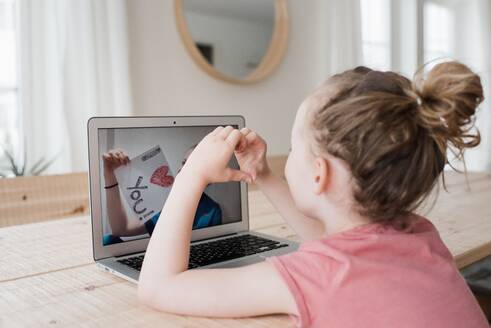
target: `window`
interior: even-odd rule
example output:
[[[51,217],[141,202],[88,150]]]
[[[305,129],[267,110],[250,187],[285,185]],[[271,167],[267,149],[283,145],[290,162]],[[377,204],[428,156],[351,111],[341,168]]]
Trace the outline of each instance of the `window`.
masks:
[[[391,55],[390,46],[391,32],[390,13],[391,9],[390,0],[361,0],[361,15],[362,37],[362,42],[363,64],[373,69],[388,70],[391,68]]]
[[[443,4],[436,1],[425,1],[424,6],[424,62],[426,63],[434,59],[453,57],[453,49],[454,29],[453,14],[450,8],[447,7]],[[433,65],[429,64],[428,70]]]
[[[16,32],[17,20],[17,5],[16,0],[0,0],[0,96],[0,146],[6,146],[17,150],[21,149],[20,122],[18,94],[18,64]],[[0,159],[3,159],[3,147],[0,151]]]

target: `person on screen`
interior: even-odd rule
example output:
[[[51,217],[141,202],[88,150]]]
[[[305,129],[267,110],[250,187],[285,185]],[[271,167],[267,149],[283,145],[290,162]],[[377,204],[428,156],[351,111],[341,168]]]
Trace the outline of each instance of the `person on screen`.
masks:
[[[129,163],[129,158],[125,151],[121,149],[113,149],[102,155],[103,163],[103,171],[105,184],[106,200],[108,222],[111,228],[112,233],[103,236],[103,245],[107,245],[116,243],[123,242],[122,237],[127,237],[141,235],[147,233],[151,235],[160,215],[160,211],[153,215],[151,219],[142,224],[135,220],[129,219],[121,201],[118,182],[113,171],[118,167]],[[193,223],[193,229],[198,229],[222,224],[222,213],[220,205],[205,193],[203,193],[198,205]],[[181,163],[181,167],[185,165],[187,159],[196,145],[187,151]]]

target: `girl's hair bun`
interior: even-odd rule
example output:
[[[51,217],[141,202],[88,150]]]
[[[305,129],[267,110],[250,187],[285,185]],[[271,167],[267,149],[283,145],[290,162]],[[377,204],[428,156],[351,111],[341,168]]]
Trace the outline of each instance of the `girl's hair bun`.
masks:
[[[458,159],[463,159],[463,151],[468,148],[477,146],[480,142],[480,135],[477,130],[471,131],[474,127],[474,115],[478,106],[483,100],[483,90],[480,77],[463,64],[455,61],[451,61],[438,64],[432,68],[425,78],[421,72],[417,73],[412,84],[412,90],[418,108],[416,118],[419,124],[428,130],[443,154],[445,154],[448,147],[452,150]]]

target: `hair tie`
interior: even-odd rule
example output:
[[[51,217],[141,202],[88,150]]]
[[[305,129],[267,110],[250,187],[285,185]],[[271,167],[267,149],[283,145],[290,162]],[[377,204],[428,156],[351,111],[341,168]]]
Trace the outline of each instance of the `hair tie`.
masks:
[[[105,186],[104,189],[110,189],[118,185],[118,183],[116,183],[114,184],[109,186]]]

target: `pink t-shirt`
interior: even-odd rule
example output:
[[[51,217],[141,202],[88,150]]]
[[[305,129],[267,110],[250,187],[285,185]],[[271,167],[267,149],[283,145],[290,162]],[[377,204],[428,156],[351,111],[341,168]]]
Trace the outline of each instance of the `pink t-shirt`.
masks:
[[[362,226],[317,240],[303,242],[296,252],[265,259],[274,265],[288,286],[297,304],[299,316],[289,315],[298,327],[399,327],[425,327],[466,328],[489,327],[485,317],[465,281],[460,275],[451,254],[444,244],[432,223],[425,218],[415,215],[413,222],[408,229],[401,231],[385,225],[375,223]]]

